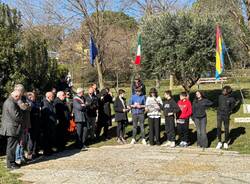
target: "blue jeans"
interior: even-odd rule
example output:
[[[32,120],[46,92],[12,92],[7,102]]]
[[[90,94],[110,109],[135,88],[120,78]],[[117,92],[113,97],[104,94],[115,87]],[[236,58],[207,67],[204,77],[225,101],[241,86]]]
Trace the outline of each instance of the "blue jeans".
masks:
[[[139,122],[141,133],[141,138],[143,139],[145,138],[144,127],[144,118],[145,120],[144,115],[144,113],[140,114],[134,114],[132,115],[133,125],[133,138],[136,139],[137,130],[138,122]]]
[[[19,144],[21,143],[19,142],[16,148],[16,156],[15,160],[17,161],[21,161],[24,160],[24,150],[23,145]]]
[[[25,144],[26,146],[29,138],[29,136],[28,132],[26,132],[23,130],[21,134],[21,136],[19,140],[18,144],[16,148],[16,161],[23,161],[25,160],[24,155],[24,150]]]

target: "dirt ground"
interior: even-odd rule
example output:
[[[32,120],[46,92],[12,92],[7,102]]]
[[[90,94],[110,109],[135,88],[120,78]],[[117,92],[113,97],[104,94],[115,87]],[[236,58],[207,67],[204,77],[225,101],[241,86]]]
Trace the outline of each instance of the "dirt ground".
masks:
[[[224,183],[228,184],[245,183],[250,183],[250,156],[246,155],[241,155],[236,152],[224,151],[220,151],[210,148],[204,151],[196,147],[180,148],[169,148],[157,146],[129,145],[121,145],[117,146],[104,146],[100,148],[91,148],[87,151],[81,152],[78,150],[68,150],[49,157],[40,158],[36,162],[23,167],[15,172],[23,174],[20,180],[40,184],[46,184],[50,183],[57,184],[80,184],[84,183],[103,184],[117,183],[122,184],[140,184],[177,183],[194,183],[198,184],[211,183]]]

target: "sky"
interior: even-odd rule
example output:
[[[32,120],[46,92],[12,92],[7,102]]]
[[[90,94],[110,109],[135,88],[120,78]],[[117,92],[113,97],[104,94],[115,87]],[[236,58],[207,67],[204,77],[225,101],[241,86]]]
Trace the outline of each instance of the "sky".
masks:
[[[30,21],[32,16],[32,23],[35,24],[39,24],[48,23],[46,22],[49,18],[51,20],[49,15],[44,12],[41,7],[47,1],[43,0],[25,0],[25,2],[27,2],[32,5],[32,11],[24,5],[22,4],[22,0],[0,0],[0,2],[8,4],[11,8],[16,8],[20,11],[22,15],[22,19],[25,25],[26,20]],[[79,26],[81,21],[82,21],[82,17],[80,16],[76,16],[76,14],[71,11],[64,10],[68,8],[65,4],[67,0],[60,0],[62,3],[58,4],[57,8],[56,6],[56,11],[65,18],[65,21],[69,21],[70,17],[74,16],[74,20],[70,19],[72,20],[70,24],[74,24],[73,27],[77,27]],[[134,7],[134,9],[125,9],[124,12],[130,16],[134,17],[135,19],[139,20],[142,14],[142,13],[137,10],[138,7]],[[111,9],[114,11],[120,11],[121,9],[121,3],[125,2],[124,1],[120,0],[110,0],[111,3],[109,9]],[[190,6],[197,0],[179,0],[177,7],[187,6]],[[59,0],[49,0],[51,1],[49,2],[57,1]],[[56,23],[57,21],[55,18],[53,23]],[[48,9],[50,8],[49,6]]]

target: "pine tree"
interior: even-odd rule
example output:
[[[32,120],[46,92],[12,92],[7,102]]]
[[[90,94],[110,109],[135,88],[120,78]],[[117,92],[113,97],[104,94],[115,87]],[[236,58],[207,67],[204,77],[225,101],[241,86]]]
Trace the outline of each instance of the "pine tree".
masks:
[[[9,80],[10,80],[12,75],[20,62],[20,58],[21,52],[20,45],[21,23],[20,13],[15,9],[11,9],[8,5],[4,4],[0,4],[0,84],[1,82],[0,89],[0,99],[1,99],[5,96],[6,90],[5,86]]]

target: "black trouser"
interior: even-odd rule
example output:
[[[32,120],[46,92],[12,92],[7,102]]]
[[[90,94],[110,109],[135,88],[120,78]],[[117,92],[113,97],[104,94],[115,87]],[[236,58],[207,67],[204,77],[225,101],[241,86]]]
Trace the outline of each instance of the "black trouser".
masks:
[[[202,118],[194,118],[195,126],[196,124],[197,134],[197,145],[202,147],[204,148],[208,147],[208,140],[206,130],[207,118],[206,116]]]
[[[150,145],[154,145],[155,141],[154,143],[154,138],[155,140],[157,145],[160,145],[160,118],[150,118],[149,116],[148,120],[149,126],[149,139]]]
[[[144,122],[145,116],[144,118],[144,113],[140,114],[134,114],[132,115],[133,125],[133,138],[136,139],[137,130],[138,122],[139,122],[141,134],[141,138],[143,139],[145,138],[144,127]]]
[[[221,133],[222,123],[222,121],[224,125],[225,137],[225,142],[227,143],[229,140],[229,122],[230,118],[229,115],[223,115],[217,114],[217,136],[220,143],[222,139],[221,137]]]
[[[7,142],[6,153],[7,167],[11,167],[10,166],[15,164],[15,158],[16,148],[18,143],[18,139],[19,138],[15,137],[9,136],[11,137],[7,137]]]
[[[103,131],[103,135],[106,139],[108,136],[108,132],[109,124],[111,123],[107,122],[99,122],[97,123],[96,132],[96,137],[99,137],[101,133],[102,127],[104,129]]]
[[[52,151],[52,147],[55,146],[56,142],[55,144],[56,138],[56,127],[54,123],[55,122],[50,122],[45,126],[44,130],[43,141],[44,153],[47,154],[51,153]]]
[[[67,141],[67,137],[68,133],[67,130],[68,126],[68,124],[67,126],[68,122],[61,121],[60,123],[60,120],[58,125],[57,123],[56,130],[56,146],[59,151],[65,150],[64,149]]]
[[[175,141],[175,125],[174,116],[166,116],[165,119],[165,126],[166,136],[168,141],[173,141],[171,142]]]
[[[87,126],[87,122],[76,122],[77,136],[77,143],[80,149],[83,145],[85,145],[87,134],[88,129]]]
[[[116,122],[118,123],[117,128],[117,138],[124,138],[125,134],[125,127],[126,121],[124,120]]]
[[[189,126],[189,119],[185,119],[185,123],[177,123],[177,129],[179,136],[180,141],[184,141],[184,142],[188,143]]]
[[[39,140],[39,134],[40,136],[39,127],[37,126],[32,126],[31,130],[30,128],[29,130],[30,136],[28,142],[28,152],[29,156],[31,154],[36,154],[38,152],[37,148],[37,144]]]
[[[88,127],[91,138],[92,139],[96,138],[95,137],[96,129],[96,117],[88,117],[87,120],[88,118],[87,122],[88,120]]]

